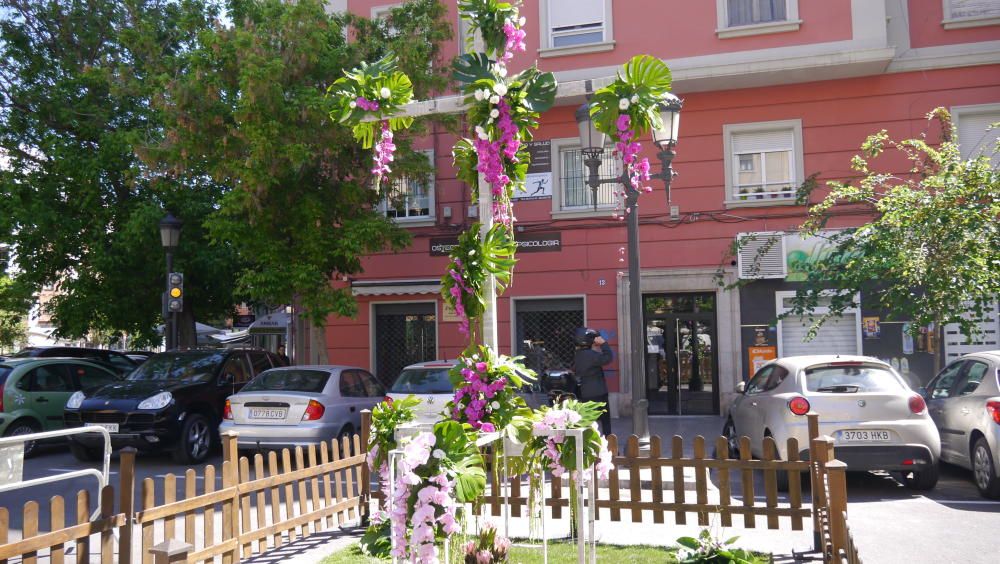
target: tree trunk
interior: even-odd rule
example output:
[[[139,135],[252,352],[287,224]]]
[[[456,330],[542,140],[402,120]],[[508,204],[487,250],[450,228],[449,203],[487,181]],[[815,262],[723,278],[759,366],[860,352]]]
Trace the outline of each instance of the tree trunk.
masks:
[[[186,298],[184,302],[184,310],[177,315],[178,329],[177,331],[178,337],[177,349],[189,349],[197,347],[197,338],[195,322],[195,316],[190,298]]]
[[[944,328],[939,316],[935,316],[934,327],[934,344],[932,352],[934,356],[934,375],[938,374],[943,369],[944,361]]]

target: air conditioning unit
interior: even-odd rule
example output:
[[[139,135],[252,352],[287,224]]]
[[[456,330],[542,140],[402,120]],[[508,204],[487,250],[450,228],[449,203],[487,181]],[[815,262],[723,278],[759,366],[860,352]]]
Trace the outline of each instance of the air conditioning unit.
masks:
[[[477,218],[479,215],[478,205],[469,205],[467,213],[467,217],[472,218]]]
[[[787,275],[787,267],[785,259],[784,242],[783,234],[779,232],[754,232],[750,233],[738,233],[736,239],[738,248],[737,259],[738,275],[740,279],[784,279]]]

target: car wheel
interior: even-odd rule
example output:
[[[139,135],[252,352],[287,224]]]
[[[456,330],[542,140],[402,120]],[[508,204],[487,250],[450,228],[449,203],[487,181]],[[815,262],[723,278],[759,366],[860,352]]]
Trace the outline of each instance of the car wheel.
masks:
[[[35,423],[28,419],[22,419],[14,422],[7,428],[4,434],[5,437],[21,436],[40,432],[40,427]],[[24,445],[24,457],[27,458],[37,453],[37,441],[27,441],[23,443]]]
[[[96,449],[71,441],[70,441],[69,446],[71,454],[79,461],[84,462],[92,462],[97,461],[103,458],[103,454]]]
[[[343,447],[343,442],[344,438],[347,438],[351,448],[353,449],[353,438],[352,438],[355,433],[352,425],[348,424],[343,427],[337,436],[338,446]],[[345,453],[340,453],[343,455]]]
[[[983,496],[989,498],[1000,498],[1000,478],[997,477],[992,455],[985,437],[978,438],[973,447],[972,455],[974,479],[977,487]]]
[[[727,458],[734,459],[739,459],[739,438],[736,431],[735,426],[731,418],[728,418],[721,433],[722,437],[724,437],[727,443],[728,450],[725,454]],[[717,459],[722,453],[716,452]]]
[[[212,436],[211,427],[207,418],[199,414],[189,414],[185,419],[179,441],[173,452],[173,457],[176,463],[191,464],[200,463],[208,456],[212,443]]]
[[[899,478],[903,485],[910,489],[918,491],[927,491],[933,489],[937,484],[939,477],[939,468],[936,462],[919,471],[905,471],[899,474]]]

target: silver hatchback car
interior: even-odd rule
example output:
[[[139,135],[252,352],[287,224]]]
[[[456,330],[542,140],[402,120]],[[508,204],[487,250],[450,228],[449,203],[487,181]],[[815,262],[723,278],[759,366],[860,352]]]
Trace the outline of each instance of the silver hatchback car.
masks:
[[[239,448],[282,448],[315,444],[339,437],[352,435],[361,429],[361,410],[372,408],[385,397],[385,389],[374,376],[359,367],[332,365],[312,365],[275,368],[262,372],[227,400],[220,432],[237,431]]]
[[[885,470],[891,472],[909,488],[924,490],[934,488],[938,479],[938,461],[941,451],[940,438],[922,397],[910,389],[899,374],[887,364],[877,359],[859,356],[816,355],[781,358],[763,365],[748,383],[738,383],[737,390],[742,393],[733,400],[723,432],[729,442],[731,454],[735,454],[740,436],[750,437],[753,456],[761,456],[763,437],[771,436],[776,441],[779,457],[787,459],[787,439],[793,437],[798,441],[801,460],[809,456],[807,414],[811,411],[819,414],[820,434],[832,436],[835,441],[835,457],[847,464],[849,471]]]
[[[1000,350],[968,354],[947,365],[921,392],[928,403],[930,414],[940,432],[942,446],[941,459],[945,461],[973,471],[975,483],[982,495],[991,498],[1000,498],[1000,383],[997,378],[1000,367]]]

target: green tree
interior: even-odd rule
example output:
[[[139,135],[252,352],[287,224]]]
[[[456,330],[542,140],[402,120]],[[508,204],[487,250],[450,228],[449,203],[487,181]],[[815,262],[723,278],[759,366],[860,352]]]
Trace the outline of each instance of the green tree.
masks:
[[[420,98],[445,87],[447,66],[440,61],[439,43],[451,35],[444,8],[437,0],[412,0],[395,9],[386,21],[372,21],[347,14],[329,14],[320,0],[233,0],[230,4],[232,27],[217,27],[200,35],[196,48],[186,56],[185,71],[174,78],[157,102],[167,115],[168,131],[165,142],[144,152],[149,161],[174,174],[210,178],[228,188],[207,224],[215,241],[227,241],[250,264],[234,275],[239,293],[254,301],[295,304],[318,326],[331,314],[352,315],[357,306],[349,290],[331,286],[331,277],[358,273],[363,255],[388,248],[399,249],[410,240],[407,233],[377,211],[376,205],[383,195],[371,189],[371,151],[359,149],[349,128],[330,121],[331,99],[326,96],[329,85],[362,60],[380,57],[390,51],[405,54],[399,65],[413,80],[415,93]],[[394,174],[427,174],[428,164],[412,157],[394,164]],[[407,155],[407,140],[427,130],[417,125],[397,140],[400,155]]]
[[[10,243],[16,267],[11,270],[12,284],[0,290],[0,297],[34,295],[43,285],[58,283],[64,292],[49,305],[60,336],[76,338],[92,332],[133,334],[139,343],[159,341],[154,329],[161,320],[161,293],[164,287],[164,258],[156,225],[168,209],[186,222],[175,265],[187,274],[187,326],[192,327],[195,307],[202,316],[222,315],[232,308],[232,273],[239,269],[238,255],[226,244],[211,245],[202,223],[216,209],[221,187],[204,178],[186,178],[150,172],[137,158],[134,147],[160,139],[163,131],[159,113],[150,104],[167,78],[178,71],[179,56],[212,21],[213,11],[206,0],[0,0],[0,139],[0,152],[9,158],[0,168],[0,243]]]
[[[830,182],[831,191],[821,202],[813,206],[801,232],[806,236],[828,236],[832,251],[807,266],[805,283],[797,290],[791,315],[810,315],[821,301],[829,300],[829,313],[815,316],[811,336],[828,318],[843,314],[847,308],[860,307],[855,297],[860,293],[866,306],[880,308],[896,319],[912,321],[915,333],[923,325],[934,323],[940,337],[945,323],[956,323],[971,337],[1000,294],[1000,225],[1000,174],[987,155],[963,161],[949,113],[941,107],[928,114],[929,123],[939,125],[940,144],[930,144],[925,137],[895,141],[883,130],[869,137],[850,164],[860,178],[846,182]],[[853,230],[825,231],[829,220],[846,206],[861,207],[872,213],[872,220]],[[899,167],[900,162],[908,163],[908,170],[901,174],[877,170],[872,162],[882,156],[889,166]]]
[[[9,277],[5,275],[0,275],[0,296],[4,297],[0,302],[0,352],[11,350],[17,350],[27,339],[27,325],[26,321],[30,305],[26,299],[16,299],[7,289],[12,283]]]

